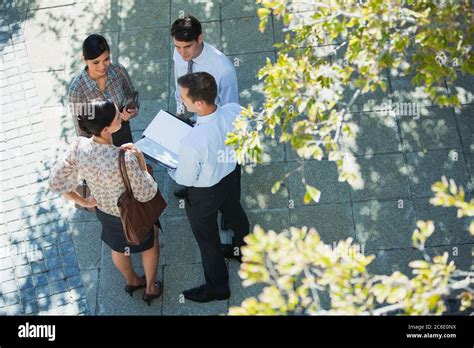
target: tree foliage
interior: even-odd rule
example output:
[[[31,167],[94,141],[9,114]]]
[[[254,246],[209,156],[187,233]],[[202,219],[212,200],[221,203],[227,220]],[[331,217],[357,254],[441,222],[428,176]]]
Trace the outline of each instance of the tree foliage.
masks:
[[[261,163],[263,156],[262,140],[264,136],[278,136],[281,143],[289,143],[301,159],[311,159],[322,160],[325,156],[336,163],[339,173],[339,181],[348,182],[353,188],[361,188],[361,180],[355,157],[341,144],[354,136],[353,126],[347,120],[352,105],[363,94],[387,90],[387,75],[411,75],[413,86],[418,86],[423,95],[435,104],[442,106],[459,106],[464,96],[462,90],[452,87],[459,73],[464,74],[474,74],[474,57],[472,47],[474,40],[474,14],[469,0],[337,0],[312,1],[298,0],[256,0],[262,5],[258,11],[263,31],[271,15],[281,19],[286,26],[286,37],[284,43],[278,44],[279,56],[273,64],[269,59],[258,75],[263,80],[265,101],[262,110],[257,112],[248,107],[236,125],[236,131],[228,136],[227,143],[236,147],[237,157],[241,163],[249,159]],[[300,166],[303,183],[308,191],[304,201],[319,200],[318,190],[307,184]],[[450,89],[446,92],[445,83]]]
[[[461,311],[471,307],[474,288],[474,271],[463,271],[457,269],[454,262],[448,260],[448,252],[431,258],[425,250],[425,242],[435,232],[434,221],[417,221],[417,227],[412,236],[413,246],[422,252],[423,258],[409,263],[412,273],[412,278],[398,271],[388,275],[375,275],[368,272],[367,267],[374,259],[374,255],[363,255],[360,246],[354,244],[351,238],[339,242],[333,247],[323,242],[315,229],[304,227],[300,229],[291,227],[289,231],[278,233],[271,231],[266,232],[257,225],[254,230],[246,239],[247,245],[242,249],[243,261],[239,274],[245,286],[262,283],[266,286],[259,296],[244,300],[240,306],[230,308],[229,315],[295,315],[340,314],[378,315],[398,313],[413,315],[440,314],[446,311],[445,300],[456,295],[461,301]],[[462,188],[453,189],[455,184],[444,179],[434,184],[433,189],[436,194],[432,201],[437,205],[446,205],[446,190],[450,190],[449,206],[458,207],[459,216],[473,216],[474,199],[467,203],[463,196],[452,192],[463,192]],[[330,296],[324,304],[322,298],[326,293]]]
[[[264,31],[272,15],[281,19],[286,27],[285,41],[277,46],[279,53],[275,63],[268,60],[257,76],[263,81],[264,104],[262,110],[247,108],[236,123],[236,131],[228,136],[227,142],[236,148],[237,157],[241,163],[249,159],[257,163],[263,160],[263,136],[278,137],[280,142],[290,144],[304,167],[304,159],[321,160],[325,157],[336,163],[340,180],[357,189],[362,185],[356,159],[345,145],[355,136],[355,130],[348,120],[351,108],[361,95],[387,90],[387,76],[411,76],[411,82],[431,104],[442,106],[460,106],[465,96],[463,90],[454,87],[459,74],[474,74],[474,59],[472,47],[474,40],[474,18],[471,1],[465,0],[255,0],[259,4],[260,30]],[[446,254],[430,257],[425,250],[426,240],[435,232],[434,221],[418,221],[412,236],[413,246],[422,252],[423,258],[409,263],[412,273],[411,277],[398,272],[389,275],[373,275],[366,269],[374,259],[373,255],[365,256],[351,239],[340,241],[333,247],[322,242],[315,228],[292,228],[287,232],[265,231],[257,226],[247,238],[248,245],[243,249],[243,263],[239,273],[246,286],[259,283],[265,286],[260,296],[247,299],[240,306],[229,309],[232,315],[313,314],[440,314],[446,311],[446,299],[455,295],[462,301],[461,311],[471,306],[473,291],[473,272],[459,271]],[[457,208],[459,217],[473,218],[474,201],[467,202],[462,188],[444,178],[433,186],[434,195],[431,204]],[[302,182],[306,189],[305,203],[320,201],[320,190],[308,184],[301,166]],[[290,172],[274,185],[271,193],[276,193]],[[470,222],[469,231],[474,235],[474,222]]]

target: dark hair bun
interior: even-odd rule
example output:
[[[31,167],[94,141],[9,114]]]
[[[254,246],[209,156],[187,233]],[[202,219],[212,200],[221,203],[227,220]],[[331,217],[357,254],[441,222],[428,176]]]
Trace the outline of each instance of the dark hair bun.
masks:
[[[110,48],[105,38],[98,34],[92,34],[86,38],[82,45],[83,55],[86,60],[90,60],[95,59],[107,51],[110,52]]]

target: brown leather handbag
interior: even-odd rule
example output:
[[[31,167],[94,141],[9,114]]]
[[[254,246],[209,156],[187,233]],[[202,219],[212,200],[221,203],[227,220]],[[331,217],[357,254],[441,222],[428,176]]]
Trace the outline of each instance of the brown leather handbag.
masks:
[[[140,202],[134,198],[126,168],[125,161],[125,150],[121,149],[119,155],[119,166],[122,178],[126,188],[125,192],[119,197],[117,204],[119,209],[125,237],[128,243],[132,245],[139,245],[149,233],[152,227],[161,215],[167,206],[166,202],[163,198],[158,188],[156,194],[149,202]],[[152,176],[151,168],[147,166],[148,171]]]

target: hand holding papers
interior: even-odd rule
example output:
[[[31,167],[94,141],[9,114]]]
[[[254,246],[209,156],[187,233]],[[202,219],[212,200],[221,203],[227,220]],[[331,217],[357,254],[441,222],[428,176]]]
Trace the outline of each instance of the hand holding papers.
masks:
[[[174,116],[162,110],[160,110],[143,134],[143,138],[136,143],[136,146],[145,154],[166,167],[173,169],[176,169],[178,165],[178,157],[181,140],[191,131],[192,127]]]

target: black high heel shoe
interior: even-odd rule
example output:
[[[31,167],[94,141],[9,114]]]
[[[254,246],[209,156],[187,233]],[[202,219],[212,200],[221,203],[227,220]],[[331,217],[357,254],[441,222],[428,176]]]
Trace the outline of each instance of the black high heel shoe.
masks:
[[[159,288],[159,290],[157,294],[147,294],[146,291],[143,293],[143,301],[144,301],[150,306],[152,301],[155,299],[160,297],[162,293],[163,289],[162,283],[160,281],[156,281],[154,285],[155,285],[155,287]]]
[[[146,281],[145,284],[140,285],[136,286],[127,284],[125,287],[125,292],[127,292],[130,296],[131,297],[133,296],[133,292],[135,292],[135,291],[146,287]],[[144,274],[141,278],[142,279],[146,279]]]

